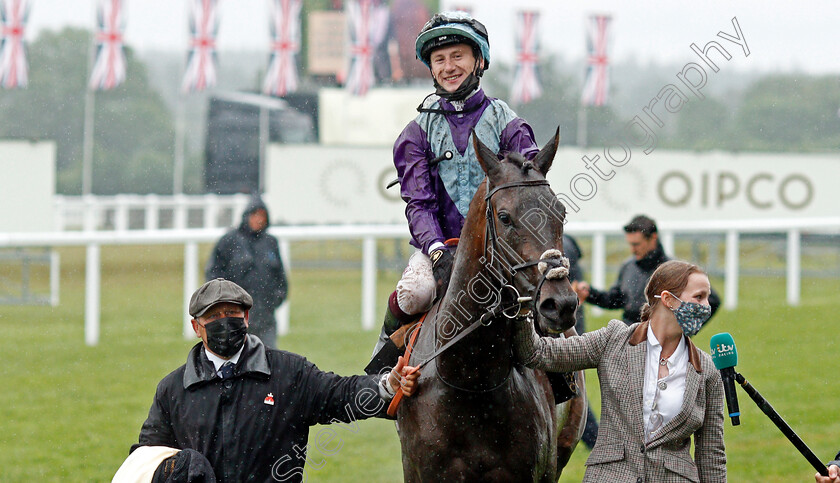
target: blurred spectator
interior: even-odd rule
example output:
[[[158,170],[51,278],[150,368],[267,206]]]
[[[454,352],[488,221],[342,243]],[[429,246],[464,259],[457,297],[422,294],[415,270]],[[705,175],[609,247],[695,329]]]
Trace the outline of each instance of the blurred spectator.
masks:
[[[564,255],[569,259],[569,279],[572,283],[573,289],[576,289],[578,283],[584,280],[584,274],[579,262],[583,255],[575,239],[569,235],[563,234],[563,249]],[[598,432],[598,421],[591,408],[591,404],[587,403],[587,421],[581,439],[590,450],[595,446]],[[582,300],[576,312],[576,320],[575,329],[578,334],[583,334],[585,331],[585,316]]]
[[[209,258],[205,272],[206,281],[221,278],[232,281],[246,290],[255,300],[250,312],[250,333],[260,338],[266,346],[273,349],[277,348],[276,320],[274,312],[283,302],[287,295],[288,287],[277,239],[268,233],[269,219],[267,207],[257,194],[251,201],[244,212],[240,226],[224,235],[218,242]]]
[[[632,253],[631,257],[624,262],[620,268],[618,277],[614,285],[607,292],[593,288],[586,282],[578,283],[576,292],[581,300],[606,309],[624,309],[623,321],[629,325],[640,321],[641,310],[645,302],[644,290],[651,275],[659,266],[670,259],[666,254],[658,238],[658,230],[655,221],[645,215],[637,215],[624,228],[626,240]],[[722,302],[716,292],[712,290],[709,300],[713,316]]]

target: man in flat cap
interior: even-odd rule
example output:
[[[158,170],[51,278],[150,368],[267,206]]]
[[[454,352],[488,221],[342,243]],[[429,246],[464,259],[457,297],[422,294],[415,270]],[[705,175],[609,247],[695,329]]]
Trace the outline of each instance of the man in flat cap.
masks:
[[[219,278],[207,282],[192,295],[189,307],[193,329],[201,341],[191,349],[186,363],[165,377],[159,384],[147,419],[142,426],[138,443],[132,446],[131,451],[144,446],[161,446],[184,450],[164,461],[158,467],[155,481],[165,481],[164,472],[178,467],[178,455],[200,453],[208,460],[218,481],[302,481],[310,426],[341,421],[346,423],[384,414],[388,402],[398,389],[410,396],[416,387],[417,372],[409,376],[401,360],[391,372],[382,375],[342,377],[330,372],[323,372],[303,357],[286,351],[267,349],[260,339],[247,333],[249,310],[253,303],[252,297],[234,282]]]

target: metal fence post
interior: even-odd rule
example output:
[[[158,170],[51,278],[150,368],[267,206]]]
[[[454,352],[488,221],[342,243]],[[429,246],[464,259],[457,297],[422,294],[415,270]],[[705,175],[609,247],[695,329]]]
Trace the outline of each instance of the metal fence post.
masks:
[[[604,289],[606,277],[606,235],[602,232],[597,232],[593,235],[592,256],[592,286],[597,288]],[[603,314],[603,308],[592,305],[592,313],[597,316]]]
[[[278,309],[276,313],[278,326],[277,328],[279,336],[287,335],[290,331],[290,302],[287,298]],[[279,241],[279,247],[281,259],[283,263],[286,276],[288,281],[290,275],[291,267],[290,242],[284,238]]]
[[[100,329],[100,246],[94,242],[87,245],[86,256],[86,280],[85,303],[85,343],[89,346],[93,346],[98,345]]]
[[[666,254],[670,254],[671,256],[675,256],[675,237],[674,232],[668,231],[666,232],[661,232],[660,235],[661,236],[660,240],[663,246],[663,248]]]
[[[376,238],[368,236],[363,239],[362,273],[362,330],[370,330],[375,328],[375,309],[376,287]]]
[[[731,230],[726,233],[725,273],[725,295],[724,304],[727,309],[732,310],[738,307],[738,293],[739,275],[738,271],[739,259],[739,234],[736,230]]]
[[[192,329],[191,318],[189,314],[189,304],[192,293],[198,288],[198,246],[196,242],[185,242],[184,260],[183,313],[183,335],[185,340],[190,340],[196,335]]]
[[[797,229],[792,229],[787,232],[787,303],[791,306],[798,306],[800,303],[801,287],[801,244],[800,231]]]

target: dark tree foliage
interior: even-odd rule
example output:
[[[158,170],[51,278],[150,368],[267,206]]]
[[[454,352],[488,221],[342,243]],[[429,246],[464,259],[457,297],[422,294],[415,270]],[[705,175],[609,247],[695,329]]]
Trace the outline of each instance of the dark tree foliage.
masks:
[[[49,139],[57,143],[57,193],[76,194],[81,192],[81,170],[83,151],[85,95],[89,74],[88,62],[91,33],[77,29],[66,29],[58,33],[45,31],[28,48],[30,76],[28,88],[11,91],[0,91],[0,138]],[[171,193],[174,140],[172,117],[159,94],[152,89],[148,81],[146,67],[136,59],[132,49],[126,49],[127,81],[112,91],[95,93],[95,111],[92,191],[96,194],[132,193]]]
[[[735,117],[734,130],[737,134],[734,145],[735,149],[750,150],[797,151],[813,151],[837,149],[840,144],[840,119],[837,114],[840,103],[840,87],[836,76],[814,77],[803,75],[774,75],[761,79],[746,90],[743,101]]]

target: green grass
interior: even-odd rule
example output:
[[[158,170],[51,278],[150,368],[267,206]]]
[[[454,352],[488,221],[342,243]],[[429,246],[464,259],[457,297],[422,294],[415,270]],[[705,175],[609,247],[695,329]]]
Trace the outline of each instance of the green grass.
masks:
[[[103,247],[101,340],[97,347],[84,346],[84,249],[61,249],[61,304],[57,307],[0,307],[0,353],[2,357],[0,404],[0,482],[35,481],[109,481],[137,437],[159,380],[184,362],[192,341],[184,341],[181,334],[183,248],[179,246]],[[695,339],[697,346],[707,351],[710,336],[723,330],[732,333],[739,347],[739,371],[761,392],[823,461],[831,458],[840,447],[840,423],[835,416],[840,390],[833,382],[839,346],[832,331],[840,309],[840,280],[804,280],[800,308],[786,307],[784,279],[741,278],[740,308],[732,312],[721,311]],[[360,330],[360,272],[352,270],[294,270],[291,274],[291,334],[280,339],[281,347],[304,355],[324,369],[347,375],[362,372],[377,334]],[[738,390],[743,424],[733,428],[727,420],[725,432],[730,481],[809,481],[814,471],[742,390]],[[401,481],[400,449],[392,421],[369,420],[360,422],[356,435],[343,428],[333,428],[343,444],[337,454],[322,458],[313,452],[309,458],[322,468],[307,467],[308,481],[361,482]],[[560,481],[581,481],[588,452],[581,445]],[[379,308],[399,275],[395,271],[379,273]],[[595,411],[599,412],[597,377],[589,372],[587,384]],[[340,257],[351,256],[356,250],[323,245]],[[604,325],[613,313],[589,320],[590,330]],[[293,245],[293,255],[308,254],[312,246]],[[202,246],[201,257],[205,260],[209,247]],[[722,280],[712,282],[722,292]],[[313,438],[323,427],[314,427]]]

